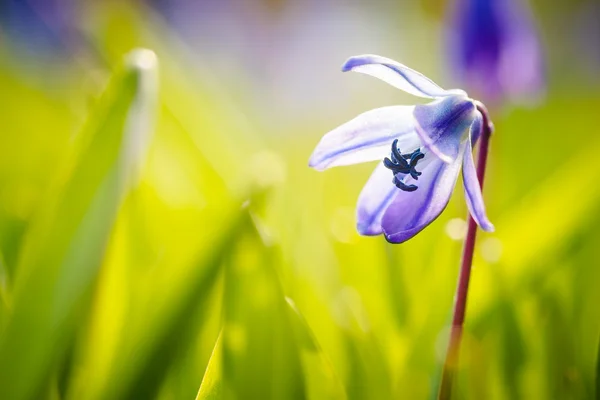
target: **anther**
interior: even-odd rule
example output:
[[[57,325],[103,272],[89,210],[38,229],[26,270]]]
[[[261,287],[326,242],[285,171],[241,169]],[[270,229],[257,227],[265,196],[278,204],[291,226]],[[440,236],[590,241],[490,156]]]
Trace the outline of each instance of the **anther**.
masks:
[[[393,183],[400,189],[404,191],[411,192],[412,192],[418,189],[418,188],[415,184],[408,185],[403,182],[401,178],[400,180],[396,174],[393,179]]]
[[[393,183],[401,190],[410,192],[415,191],[418,187],[415,185],[408,185],[403,182],[403,177],[397,175],[410,175],[413,179],[417,180],[421,173],[415,169],[419,161],[426,156],[418,149],[409,154],[401,154],[401,152],[397,145],[399,139],[393,140],[391,151],[391,157],[383,160],[385,167],[391,170],[394,176]]]

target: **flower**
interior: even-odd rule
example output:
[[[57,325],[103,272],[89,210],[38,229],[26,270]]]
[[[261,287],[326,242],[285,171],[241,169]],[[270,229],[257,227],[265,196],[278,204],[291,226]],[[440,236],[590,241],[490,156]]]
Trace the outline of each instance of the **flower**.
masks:
[[[355,71],[376,77],[395,87],[417,96],[436,99],[429,104],[412,106],[399,105],[379,108],[364,113],[326,134],[318,144],[309,161],[309,166],[318,170],[376,160],[382,160],[373,173],[360,194],[357,207],[357,231],[364,235],[378,235],[383,233],[389,242],[401,243],[413,237],[438,217],[447,205],[455,185],[461,165],[465,188],[466,202],[473,219],[486,231],[493,231],[493,226],[488,220],[472,156],[472,147],[478,138],[482,127],[483,117],[475,102],[462,90],[445,90],[420,73],[390,59],[374,55],[363,55],[350,58],[343,66],[342,71]]]
[[[487,102],[495,102],[505,99],[516,100],[537,98],[544,89],[544,66],[542,51],[532,16],[522,0],[456,0],[452,3],[448,36],[451,66],[460,81],[466,84]]]

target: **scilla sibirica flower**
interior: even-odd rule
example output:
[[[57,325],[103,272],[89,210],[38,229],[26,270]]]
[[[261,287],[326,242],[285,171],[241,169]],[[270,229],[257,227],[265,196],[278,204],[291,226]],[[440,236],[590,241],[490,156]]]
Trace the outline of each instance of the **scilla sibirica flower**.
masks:
[[[472,147],[479,137],[485,119],[481,113],[482,106],[461,90],[445,90],[420,73],[390,59],[374,55],[363,55],[350,58],[343,66],[342,71],[355,71],[376,77],[399,89],[417,96],[434,99],[429,104],[410,106],[402,105],[383,107],[366,112],[326,134],[319,143],[310,158],[309,165],[318,170],[376,160],[381,161],[359,195],[357,210],[357,230],[364,235],[378,235],[383,233],[389,242],[402,243],[413,237],[437,218],[447,205],[454,188],[461,166],[463,176],[467,206],[475,222],[486,231],[493,231],[493,225],[488,221],[472,154]]]

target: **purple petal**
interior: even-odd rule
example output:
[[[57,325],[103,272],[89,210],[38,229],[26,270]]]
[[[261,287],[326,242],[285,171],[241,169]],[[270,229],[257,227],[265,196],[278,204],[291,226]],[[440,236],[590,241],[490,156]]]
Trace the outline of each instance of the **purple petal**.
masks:
[[[494,227],[487,217],[482,194],[473,159],[471,140],[467,140],[467,146],[463,160],[463,168],[462,172],[464,184],[466,201],[470,214],[478,225],[484,230],[490,232],[494,232]],[[482,117],[479,111],[471,127],[471,137],[474,137],[481,130],[482,124]]]
[[[462,154],[465,150],[466,144],[464,142],[458,154],[450,164],[446,163],[436,158],[424,171],[419,180],[419,188],[413,192],[407,192],[399,191],[385,212],[381,224],[387,240],[392,243],[402,243],[413,237],[438,217],[445,208],[453,191],[460,169]]]
[[[393,175],[381,162],[374,171],[364,187],[358,199],[357,212],[357,229],[360,234],[365,235],[378,235],[382,233],[381,221],[386,209],[393,200],[396,194],[402,192],[392,183]]]
[[[391,59],[375,55],[362,55],[349,58],[342,67],[343,72],[353,71],[362,73],[376,77],[395,87],[413,95],[430,98],[442,97],[454,94],[465,94],[460,90],[444,90],[424,75]]]
[[[455,150],[457,143],[464,140],[468,134],[468,131],[475,117],[475,106],[472,100],[465,96],[457,95],[443,98],[424,105],[419,105],[415,106],[414,115],[416,122],[416,130],[424,145],[429,150],[444,162],[449,163],[453,161],[453,155],[448,152]]]
[[[321,140],[315,149],[309,161],[309,166],[321,170],[332,167],[383,159],[390,151],[391,145],[394,139],[399,139],[398,146],[404,151],[410,151],[416,149],[420,144],[420,140],[414,130],[413,106],[390,106],[372,110],[364,113],[326,134]]]

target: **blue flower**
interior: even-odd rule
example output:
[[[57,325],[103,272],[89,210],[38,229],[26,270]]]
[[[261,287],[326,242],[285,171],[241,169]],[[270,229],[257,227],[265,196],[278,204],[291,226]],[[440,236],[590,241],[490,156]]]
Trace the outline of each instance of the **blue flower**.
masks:
[[[431,103],[413,106],[391,106],[375,109],[364,113],[326,134],[319,143],[310,158],[309,165],[318,170],[376,160],[381,161],[359,195],[357,210],[357,230],[364,235],[378,235],[383,233],[389,242],[402,243],[416,235],[438,217],[448,203],[462,165],[466,201],[470,212],[477,224],[488,232],[494,229],[487,216],[472,156],[472,147],[479,136],[482,127],[483,117],[474,101],[462,90],[445,90],[420,73],[390,59],[374,55],[363,55],[350,58],[343,66],[342,71],[355,71],[376,77],[395,87],[417,96],[434,99]]]
[[[536,29],[529,11],[521,0],[453,0],[452,4],[448,37],[450,41],[448,46],[451,65],[459,80],[465,84],[486,102],[497,102],[506,98],[517,100],[538,97],[544,88],[544,68],[543,55]]]

